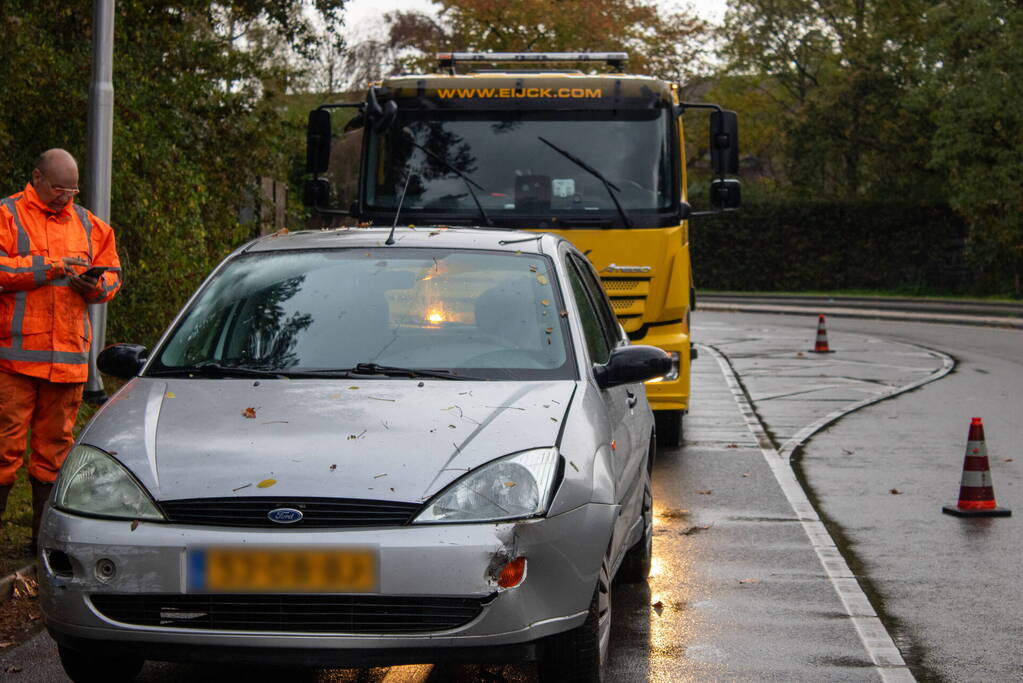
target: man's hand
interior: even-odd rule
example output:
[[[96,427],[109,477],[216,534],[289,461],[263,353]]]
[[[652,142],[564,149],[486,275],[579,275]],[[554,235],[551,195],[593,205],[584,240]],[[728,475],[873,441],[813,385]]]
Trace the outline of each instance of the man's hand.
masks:
[[[74,275],[74,271],[72,266],[80,266],[87,267],[90,265],[87,260],[79,257],[63,257],[62,260],[64,268],[65,274],[70,277]]]
[[[72,271],[68,270],[68,278],[70,287],[84,298],[93,293],[98,281],[98,276],[89,277],[88,275],[77,275]]]

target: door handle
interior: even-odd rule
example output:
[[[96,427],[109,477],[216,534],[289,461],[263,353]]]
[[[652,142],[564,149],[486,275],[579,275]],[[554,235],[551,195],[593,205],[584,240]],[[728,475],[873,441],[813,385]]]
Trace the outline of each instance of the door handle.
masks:
[[[631,409],[637,405],[638,401],[638,397],[632,392],[627,390],[627,406]]]

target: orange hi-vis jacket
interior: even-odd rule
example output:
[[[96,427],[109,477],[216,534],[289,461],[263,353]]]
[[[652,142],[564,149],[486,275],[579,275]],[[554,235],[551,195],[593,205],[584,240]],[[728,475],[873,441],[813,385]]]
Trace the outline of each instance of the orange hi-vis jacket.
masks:
[[[121,286],[121,270],[111,227],[71,200],[56,214],[42,202],[30,183],[24,191],[0,200],[0,370],[31,376],[54,382],[84,383],[88,376],[88,356],[92,335],[87,303],[101,303],[111,300]],[[108,267],[86,299],[70,287],[63,262],[63,257],[78,257],[95,266]]]

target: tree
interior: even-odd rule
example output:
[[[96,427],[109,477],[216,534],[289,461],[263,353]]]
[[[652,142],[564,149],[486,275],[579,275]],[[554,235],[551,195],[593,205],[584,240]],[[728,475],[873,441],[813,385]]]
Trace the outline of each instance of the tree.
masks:
[[[625,51],[629,53],[629,70],[677,81],[688,80],[705,72],[708,28],[703,21],[684,11],[663,14],[654,4],[639,0],[434,0],[440,7],[437,20],[417,12],[399,11],[388,15],[391,46],[407,55],[398,59],[401,70],[428,70],[437,67],[433,53],[447,51]]]
[[[986,290],[1023,294],[1023,196],[1019,190],[1023,182],[1023,104],[1016,89],[1023,78],[1023,8],[1010,0],[962,0],[935,8],[926,18],[934,30],[927,51],[931,77],[921,98],[932,105],[935,130],[931,146],[931,164],[947,177],[949,201],[971,224],[968,252],[980,280],[979,285]]]
[[[772,84],[766,88],[783,94],[785,111],[786,171],[792,183],[828,197],[843,200],[892,197],[922,201],[940,196],[937,178],[925,168],[931,125],[926,111],[912,107],[904,96],[915,89],[923,75],[920,66],[928,28],[922,18],[933,0],[911,0],[894,4],[877,0],[730,0],[723,34],[729,70],[752,75]]]
[[[228,4],[184,1],[120,0],[116,5],[114,63],[115,106],[111,216],[125,268],[125,288],[111,305],[108,339],[152,342],[196,285],[225,254],[252,235],[252,227],[239,223],[239,208],[250,202],[257,175],[283,177],[300,139],[286,140],[276,105],[296,71],[279,57],[282,51],[309,54],[317,45],[315,30],[298,0],[235,0]],[[66,147],[86,169],[85,130],[91,62],[91,0],[0,0],[0,72],[10,75],[4,87],[5,108],[0,109],[0,177],[6,194],[19,190],[28,178],[34,156],[47,147]],[[343,0],[316,0],[315,8],[327,26],[338,24]],[[83,186],[92,180],[83,172]]]

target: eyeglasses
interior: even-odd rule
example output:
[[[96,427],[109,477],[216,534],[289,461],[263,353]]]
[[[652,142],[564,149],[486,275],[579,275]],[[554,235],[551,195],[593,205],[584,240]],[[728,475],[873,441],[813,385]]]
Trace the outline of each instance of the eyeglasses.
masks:
[[[76,188],[66,188],[54,184],[41,174],[43,179],[45,180],[52,190],[60,195],[65,195],[74,196],[80,193],[80,189]]]

